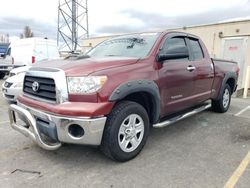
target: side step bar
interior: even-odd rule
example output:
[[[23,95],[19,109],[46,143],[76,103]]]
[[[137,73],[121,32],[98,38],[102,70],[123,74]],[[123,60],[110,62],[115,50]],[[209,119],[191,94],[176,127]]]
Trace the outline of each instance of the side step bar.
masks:
[[[206,104],[193,110],[188,112],[174,117],[167,120],[153,125],[154,128],[160,128],[165,127],[171,124],[186,118],[198,113],[210,108],[211,108],[211,104]]]

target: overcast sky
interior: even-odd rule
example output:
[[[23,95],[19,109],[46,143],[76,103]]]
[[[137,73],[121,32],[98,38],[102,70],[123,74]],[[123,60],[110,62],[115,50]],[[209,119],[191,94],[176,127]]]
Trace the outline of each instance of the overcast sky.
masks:
[[[240,17],[244,18],[246,17],[250,18],[250,0],[165,0],[151,0],[153,1],[139,0],[88,0],[89,16],[89,31],[91,36],[103,35],[121,33],[143,31],[148,31],[160,28],[170,28],[179,27],[216,22]],[[1,0],[0,13],[0,34],[20,35],[25,25],[29,25],[34,32],[35,36],[47,37],[56,39],[58,6],[58,0]]]

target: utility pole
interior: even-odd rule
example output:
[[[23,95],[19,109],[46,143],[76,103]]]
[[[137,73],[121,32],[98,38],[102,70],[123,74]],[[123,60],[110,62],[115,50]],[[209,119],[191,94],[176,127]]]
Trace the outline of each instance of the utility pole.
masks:
[[[90,37],[89,36],[88,23],[88,6],[87,1],[89,0],[59,0],[58,5],[58,23],[57,42],[60,51],[64,51],[74,53],[80,50],[81,50],[82,45],[81,44],[81,39]]]

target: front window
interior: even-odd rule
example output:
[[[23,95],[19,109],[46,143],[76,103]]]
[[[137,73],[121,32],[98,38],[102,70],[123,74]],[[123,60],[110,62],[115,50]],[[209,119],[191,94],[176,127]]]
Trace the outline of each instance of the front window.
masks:
[[[142,58],[147,56],[154,44],[156,40],[159,35],[159,33],[140,33],[142,34],[138,34],[123,36],[118,37],[107,40],[98,45],[87,53],[88,56],[93,57],[106,57],[110,56],[127,57],[135,57]]]

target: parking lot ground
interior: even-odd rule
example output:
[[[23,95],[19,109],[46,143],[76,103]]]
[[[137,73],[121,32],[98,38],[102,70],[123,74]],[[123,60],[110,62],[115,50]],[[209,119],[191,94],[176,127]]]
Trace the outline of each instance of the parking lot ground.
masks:
[[[66,144],[58,150],[54,151],[46,151],[40,148],[29,139],[17,132],[11,129],[8,122],[7,104],[1,96],[0,99],[0,187],[93,187],[190,187],[194,188],[199,187],[205,188],[218,187],[224,187],[226,183],[234,179],[235,187],[249,188],[250,182],[250,164],[246,163],[245,168],[241,168],[241,172],[240,176],[233,176],[246,157],[250,149],[250,108],[241,113],[238,113],[250,105],[250,99],[242,99],[236,98],[232,99],[231,108],[227,113],[223,114],[215,113],[211,111],[206,111],[196,115],[162,129],[152,129],[151,133],[146,145],[140,155],[131,161],[124,163],[119,163],[112,161],[107,158],[96,148],[84,146],[70,145]]]

